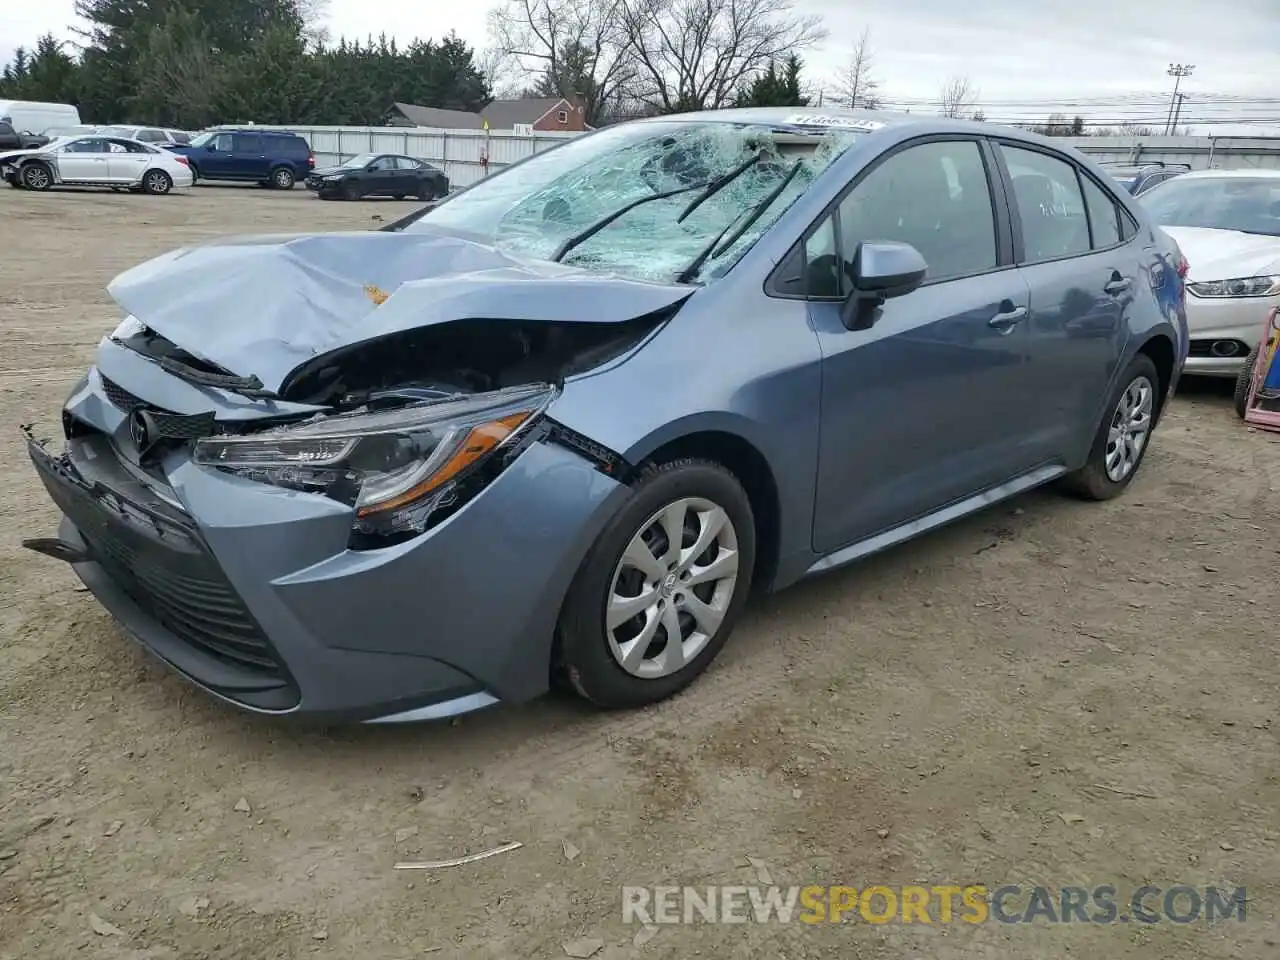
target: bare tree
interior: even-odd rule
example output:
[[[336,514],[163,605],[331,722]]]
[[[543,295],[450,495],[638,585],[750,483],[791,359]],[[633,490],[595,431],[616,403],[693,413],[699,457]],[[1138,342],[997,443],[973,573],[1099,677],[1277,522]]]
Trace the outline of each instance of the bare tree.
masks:
[[[495,58],[499,56],[522,72],[527,83],[582,104],[587,124],[594,124],[620,101],[635,71],[626,49],[622,0],[504,0],[490,13],[490,30]]]
[[[781,61],[826,37],[820,18],[795,14],[793,0],[617,0],[623,13],[622,22],[625,49],[635,69],[634,96],[661,113],[722,108],[732,103],[738,91],[772,61]]]
[[[836,90],[850,108],[878,109],[882,103],[878,95],[879,81],[873,76],[874,60],[874,53],[870,43],[870,28],[866,27],[852,49],[850,57],[845,67],[836,78]]]
[[[946,117],[961,118],[976,111],[979,92],[973,85],[968,76],[953,76],[941,88],[938,101],[941,114]]]

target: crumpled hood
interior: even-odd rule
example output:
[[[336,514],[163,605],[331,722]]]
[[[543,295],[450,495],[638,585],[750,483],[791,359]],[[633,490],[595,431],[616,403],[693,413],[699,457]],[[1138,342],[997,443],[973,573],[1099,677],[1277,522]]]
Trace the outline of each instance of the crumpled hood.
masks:
[[[1189,263],[1187,282],[1204,282],[1241,278],[1274,272],[1280,265],[1280,237],[1267,236],[1228,230],[1194,227],[1163,226],[1161,229],[1175,240]]]
[[[450,235],[377,231],[305,235],[271,235],[236,238],[168,253],[120,274],[108,287],[109,294],[132,316],[190,353],[240,376],[257,376],[268,390],[278,390],[295,368],[323,353],[395,332],[466,319],[485,319],[599,323],[621,323],[674,305],[692,294],[691,287],[643,282],[544,261],[516,259],[492,247]]]
[[[0,151],[0,162],[24,156],[28,156],[37,155],[46,152],[43,146],[20,149],[18,150]]]

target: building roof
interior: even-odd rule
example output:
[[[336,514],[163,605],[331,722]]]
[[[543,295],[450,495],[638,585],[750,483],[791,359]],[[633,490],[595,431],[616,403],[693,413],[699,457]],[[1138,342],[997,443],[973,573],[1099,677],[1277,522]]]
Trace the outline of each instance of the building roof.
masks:
[[[391,106],[415,126],[449,129],[482,129],[483,122],[479,114],[466,111],[421,106],[402,102],[396,102]]]
[[[518,124],[533,124],[563,101],[559,96],[550,98],[529,98],[509,100],[495,100],[485,107],[480,113],[481,118],[487,121],[492,129],[509,129]]]
[[[417,126],[450,129],[482,129],[486,121],[493,130],[509,130],[518,124],[532,124],[564,102],[560,97],[547,98],[530,98],[507,100],[495,100],[478,113],[440,108],[422,106],[400,102],[393,103],[392,108],[397,111],[409,122]]]

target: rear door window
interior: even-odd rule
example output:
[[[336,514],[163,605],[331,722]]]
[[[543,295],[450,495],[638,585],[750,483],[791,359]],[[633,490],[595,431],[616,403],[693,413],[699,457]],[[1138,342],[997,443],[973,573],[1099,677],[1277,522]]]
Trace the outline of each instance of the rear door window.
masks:
[[[256,153],[260,154],[264,151],[263,138],[257,135],[236,134],[234,138],[234,146],[235,152],[244,153]]]
[[[1119,222],[1120,215],[1118,207],[1108,194],[1088,177],[1081,177],[1089,221],[1093,249],[1102,249],[1119,243],[1121,238]]]
[[[999,148],[1007,166],[1012,183],[1016,211],[1021,222],[1024,262],[1036,262],[1087,253],[1090,249],[1088,220],[1075,166],[1067,161],[1037,151],[1001,144]]]

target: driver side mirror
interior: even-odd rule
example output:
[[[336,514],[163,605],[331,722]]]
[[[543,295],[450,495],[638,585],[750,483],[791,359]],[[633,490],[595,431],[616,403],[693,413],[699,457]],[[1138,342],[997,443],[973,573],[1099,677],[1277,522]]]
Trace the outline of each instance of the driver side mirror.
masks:
[[[917,289],[924,280],[927,272],[927,264],[922,255],[910,244],[886,241],[859,242],[853,261],[853,289],[842,307],[841,319],[848,330],[865,330],[874,325],[881,307],[886,300],[906,295]]]

